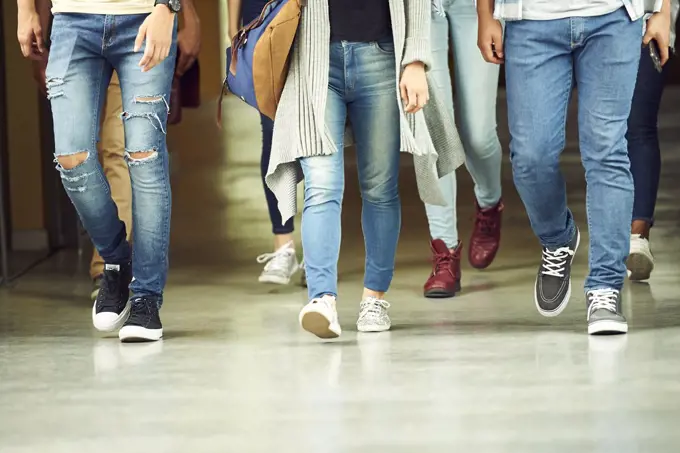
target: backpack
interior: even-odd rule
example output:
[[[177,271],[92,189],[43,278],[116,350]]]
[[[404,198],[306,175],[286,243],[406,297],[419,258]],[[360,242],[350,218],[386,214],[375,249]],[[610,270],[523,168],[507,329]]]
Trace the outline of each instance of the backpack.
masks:
[[[274,119],[288,72],[290,56],[300,20],[302,9],[306,4],[306,0],[271,0],[264,7],[259,17],[242,28],[233,39],[231,47],[227,49],[227,69],[218,106],[218,123],[221,124],[222,99],[227,92],[231,92],[269,118]]]

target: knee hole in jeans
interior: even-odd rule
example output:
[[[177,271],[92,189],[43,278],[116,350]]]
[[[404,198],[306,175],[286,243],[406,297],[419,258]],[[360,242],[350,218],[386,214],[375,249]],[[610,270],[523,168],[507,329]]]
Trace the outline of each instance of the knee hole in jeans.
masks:
[[[87,159],[89,155],[89,151],[80,151],[73,154],[64,155],[56,156],[56,163],[58,163],[57,169],[62,170],[71,170],[80,165],[84,163]]]
[[[126,151],[125,155],[128,163],[128,165],[138,165],[152,161],[158,158],[158,152],[154,149],[146,151],[138,151],[132,152]]]

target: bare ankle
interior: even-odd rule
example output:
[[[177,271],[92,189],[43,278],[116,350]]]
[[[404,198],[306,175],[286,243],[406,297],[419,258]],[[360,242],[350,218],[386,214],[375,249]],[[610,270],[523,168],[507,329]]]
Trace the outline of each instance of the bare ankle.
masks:
[[[649,239],[650,231],[651,226],[646,221],[642,220],[633,220],[631,228],[631,234],[638,234],[645,239]]]
[[[364,288],[363,292],[362,299],[365,299],[369,297],[374,297],[374,298],[382,300],[385,296],[385,292],[376,291],[368,289],[369,288]]]
[[[274,244],[275,250],[277,250],[286,245],[290,243],[292,243],[292,247],[294,250],[295,246],[294,239],[292,234],[278,234],[274,236]]]

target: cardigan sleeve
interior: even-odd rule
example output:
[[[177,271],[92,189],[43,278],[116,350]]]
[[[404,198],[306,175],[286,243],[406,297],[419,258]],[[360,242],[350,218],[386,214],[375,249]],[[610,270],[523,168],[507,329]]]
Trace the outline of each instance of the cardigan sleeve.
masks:
[[[414,62],[423,62],[428,70],[431,65],[431,47],[430,43],[431,27],[431,16],[432,0],[404,0],[407,6],[405,10],[406,18],[406,37],[404,54],[402,60],[402,67]]]

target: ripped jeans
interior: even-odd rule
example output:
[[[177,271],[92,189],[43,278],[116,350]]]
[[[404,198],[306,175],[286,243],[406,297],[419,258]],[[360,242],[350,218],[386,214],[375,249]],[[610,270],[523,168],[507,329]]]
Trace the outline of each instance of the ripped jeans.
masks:
[[[171,201],[166,134],[169,99],[176,58],[176,29],[173,33],[173,42],[169,57],[148,72],[142,72],[138,64],[144,51],[133,52],[136,35],[147,15],[56,14],[52,26],[50,50],[46,76],[54,123],[56,166],[61,175],[62,183],[95,247],[107,264],[125,264],[132,261],[133,279],[129,289],[137,296],[157,296],[161,302],[167,275],[170,229]],[[133,225],[132,250],[126,238],[125,225],[120,219],[107,181],[97,155],[97,145],[102,107],[114,68],[119,76],[122,93],[126,159],[129,167],[132,189]],[[77,158],[75,166],[64,168],[65,157]]]

